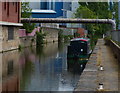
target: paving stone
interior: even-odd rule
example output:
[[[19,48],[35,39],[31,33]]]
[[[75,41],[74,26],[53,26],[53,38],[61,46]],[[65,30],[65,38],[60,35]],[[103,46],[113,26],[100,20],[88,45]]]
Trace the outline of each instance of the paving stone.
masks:
[[[120,87],[119,80],[120,82],[118,75],[120,76],[119,67],[117,61],[114,57],[113,53],[109,47],[104,44],[105,43],[103,39],[99,39],[94,50],[89,59],[88,64],[87,62],[86,67],[83,72],[81,76],[80,75],[80,79],[76,88],[75,87],[75,91],[78,91],[78,93],[85,93],[82,91],[88,91],[88,93],[90,93],[91,90],[91,93],[93,93],[92,91],[96,92],[99,85],[99,83],[103,83],[104,89],[104,91],[118,91],[118,87],[120,89],[119,85]],[[102,65],[104,68],[104,70],[102,71],[99,70],[100,65]],[[99,65],[96,64],[98,64],[97,60],[98,62],[99,60]]]

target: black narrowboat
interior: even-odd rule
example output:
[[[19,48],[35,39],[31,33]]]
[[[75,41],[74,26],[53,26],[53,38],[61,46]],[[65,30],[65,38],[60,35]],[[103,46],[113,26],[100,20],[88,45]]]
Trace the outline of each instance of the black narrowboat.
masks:
[[[69,63],[74,64],[76,62],[81,63],[79,64],[86,63],[88,61],[89,55],[90,55],[92,51],[90,47],[90,39],[86,38],[75,38],[70,41],[70,45],[68,46],[67,53],[67,59]],[[76,60],[78,61],[75,61]]]

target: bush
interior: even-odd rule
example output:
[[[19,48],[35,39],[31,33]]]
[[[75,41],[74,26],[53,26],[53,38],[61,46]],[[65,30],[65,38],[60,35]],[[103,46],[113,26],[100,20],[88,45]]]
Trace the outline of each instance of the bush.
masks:
[[[64,35],[64,42],[66,42],[73,38],[75,36],[71,35]]]
[[[44,42],[45,34],[42,34],[42,32],[36,32],[36,44],[39,45],[43,44]]]

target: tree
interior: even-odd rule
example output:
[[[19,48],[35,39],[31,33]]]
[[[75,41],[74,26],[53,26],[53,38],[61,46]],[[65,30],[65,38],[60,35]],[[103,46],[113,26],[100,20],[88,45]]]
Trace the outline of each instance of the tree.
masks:
[[[79,6],[80,5],[78,9],[76,10],[75,17],[85,18],[98,19],[111,19],[112,17],[112,12],[109,8],[109,6],[108,2],[87,2],[89,3],[83,2],[79,2]],[[86,27],[89,31],[89,33],[93,33],[93,30],[95,30],[95,35],[102,36],[102,34],[103,34],[107,31],[111,29],[110,25],[102,24],[90,24],[86,25]]]
[[[118,15],[118,2],[113,2],[113,6],[111,10],[113,12],[115,12],[114,19],[115,17],[116,25],[117,29],[118,27],[119,22]]]
[[[98,19],[111,19],[112,17],[112,12],[109,8],[109,6],[108,2],[86,2],[88,3],[84,2],[79,2],[79,8],[76,10],[75,17],[79,18],[83,18]],[[101,37],[102,37],[102,36],[106,31],[111,30],[111,26],[106,24],[87,24],[85,25],[87,30],[88,30],[88,35],[94,43],[95,42],[96,42],[97,39]]]
[[[29,2],[22,2],[21,5],[21,17],[24,18],[30,18],[32,13],[31,12],[32,10],[29,6]],[[34,28],[35,28],[35,24],[33,23],[23,23],[23,28],[26,29],[27,33],[31,33]]]

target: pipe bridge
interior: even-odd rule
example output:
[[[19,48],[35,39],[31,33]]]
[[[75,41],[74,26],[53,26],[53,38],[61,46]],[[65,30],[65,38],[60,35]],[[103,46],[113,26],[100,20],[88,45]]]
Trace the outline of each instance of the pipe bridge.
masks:
[[[74,19],[70,18],[21,18],[21,22],[24,23],[92,23],[105,24],[111,24],[112,26],[112,30],[116,30],[116,24],[114,20],[110,19],[82,19],[78,18]]]

